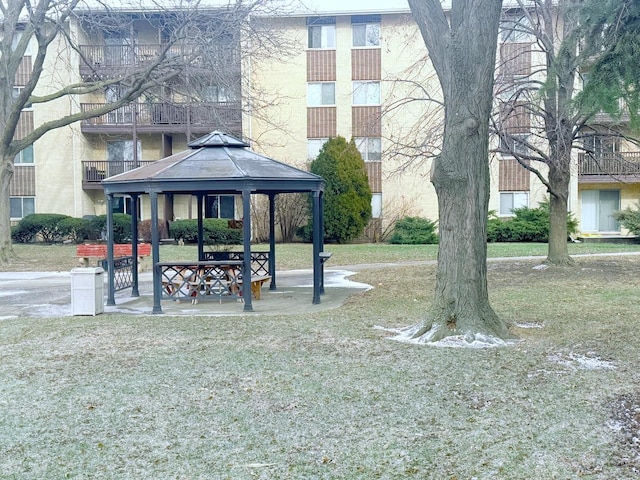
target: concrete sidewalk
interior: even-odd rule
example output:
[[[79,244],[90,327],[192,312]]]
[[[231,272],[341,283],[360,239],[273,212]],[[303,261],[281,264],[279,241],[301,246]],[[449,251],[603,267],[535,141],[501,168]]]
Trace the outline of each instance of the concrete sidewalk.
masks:
[[[219,316],[269,315],[311,313],[339,307],[351,294],[367,290],[371,286],[347,280],[353,271],[338,269],[325,269],[325,293],[321,298],[321,303],[316,305],[312,304],[313,294],[312,270],[298,270],[277,272],[277,290],[270,290],[269,282],[263,287],[261,300],[252,300],[253,312],[245,312],[243,303],[232,301],[201,300],[196,306],[188,302],[162,301],[161,305],[164,315],[196,315]],[[18,317],[46,317],[71,316],[71,272],[0,272],[0,319]],[[134,314],[151,314],[153,305],[151,272],[143,272],[139,279],[139,297],[131,297],[131,288],[116,293],[116,306],[105,306],[105,314],[113,313]],[[105,274],[104,294],[106,303],[107,286]]]

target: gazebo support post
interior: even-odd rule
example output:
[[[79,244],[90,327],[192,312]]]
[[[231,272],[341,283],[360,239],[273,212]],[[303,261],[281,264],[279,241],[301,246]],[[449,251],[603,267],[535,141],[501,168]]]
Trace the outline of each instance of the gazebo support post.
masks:
[[[108,281],[108,288],[107,305],[111,306],[115,305],[115,282],[114,259],[113,219],[113,194],[106,194],[106,209],[107,207],[106,218],[107,244],[107,259]]]
[[[161,285],[161,272],[158,264],[160,260],[159,253],[158,208],[158,193],[154,191],[149,193],[150,201],[152,235],[151,239],[152,243],[153,284],[153,305],[152,314],[162,314],[161,301],[162,290]]]
[[[139,285],[138,270],[139,266],[138,261],[139,258],[138,253],[138,214],[137,203],[139,198],[138,194],[131,194],[131,224],[132,258],[132,290],[131,297],[139,297]]]
[[[252,304],[251,275],[252,274],[251,267],[251,191],[247,189],[242,189],[243,209],[243,244],[244,248],[243,269],[243,276],[242,291],[244,302],[244,311],[253,311]]]
[[[313,236],[313,297],[312,304],[321,304],[320,296],[321,290],[321,266],[320,257],[322,237],[320,213],[320,192],[315,190],[312,194],[312,214]]]
[[[203,215],[204,217],[203,208],[203,200],[204,196],[201,192],[196,194],[197,202],[197,220],[198,242],[198,261],[204,261],[204,238]]]
[[[320,192],[319,195],[319,219],[318,217],[320,236],[319,240],[320,244],[319,249],[320,253],[324,252],[324,192]],[[325,262],[323,258],[320,263],[320,267],[321,271],[320,276],[320,294],[322,295],[325,293],[324,288],[324,264]]]
[[[276,269],[275,267],[276,263],[275,240],[275,195],[271,192],[268,197],[269,197],[269,233],[270,243],[268,264],[269,274],[271,277],[270,286],[270,290],[276,290]]]

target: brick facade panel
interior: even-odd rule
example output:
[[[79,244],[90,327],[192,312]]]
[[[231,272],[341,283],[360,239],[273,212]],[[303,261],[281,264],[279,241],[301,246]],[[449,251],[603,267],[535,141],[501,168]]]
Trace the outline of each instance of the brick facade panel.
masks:
[[[520,165],[517,160],[512,159],[499,160],[499,191],[529,191],[530,187],[530,172]]]
[[[10,187],[10,196],[35,196],[35,168],[31,166],[17,166],[15,168],[14,173]]]
[[[307,138],[324,138],[335,137],[337,129],[336,122],[336,107],[314,107],[307,109]]]
[[[356,81],[365,80],[381,80],[381,49],[352,49],[352,79]]]
[[[352,107],[352,133],[354,137],[379,137],[382,135],[381,130],[381,106],[359,106],[357,107]]]
[[[336,81],[336,54],[335,50],[307,50],[307,82]]]

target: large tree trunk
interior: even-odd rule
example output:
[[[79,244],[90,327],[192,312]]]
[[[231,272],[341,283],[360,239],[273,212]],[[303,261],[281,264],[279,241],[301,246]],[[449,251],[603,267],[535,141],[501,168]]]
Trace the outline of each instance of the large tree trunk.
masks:
[[[489,185],[488,142],[498,24],[502,2],[494,0],[454,0],[448,25],[435,15],[439,6],[433,1],[409,0],[438,75],[444,96],[445,116],[444,140],[441,155],[433,162],[432,179],[438,197],[440,242],[434,300],[425,321],[406,330],[404,334],[420,341],[437,341],[447,336],[460,335],[470,342],[474,340],[493,341],[510,337],[506,324],[496,316],[489,303],[487,286],[486,245]]]
[[[551,165],[549,169],[549,182],[553,193],[550,197],[550,222],[547,263],[555,265],[571,265],[573,262],[568,252],[568,232],[567,225],[568,203],[570,176],[568,165],[570,160],[567,158]]]
[[[13,174],[13,158],[8,158],[0,157],[0,198],[6,201],[0,201],[0,264],[8,262],[9,258],[13,253],[11,239],[10,210],[10,187]]]

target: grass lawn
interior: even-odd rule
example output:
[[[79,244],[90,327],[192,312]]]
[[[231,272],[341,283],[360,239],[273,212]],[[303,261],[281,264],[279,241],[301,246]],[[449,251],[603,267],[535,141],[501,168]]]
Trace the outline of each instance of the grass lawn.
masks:
[[[404,262],[416,260],[436,260],[438,245],[399,245],[377,244],[331,244],[325,246],[325,250],[333,252],[329,265],[347,265],[373,263]],[[17,258],[7,265],[0,265],[1,271],[67,271],[79,265],[75,256],[76,245],[15,244],[13,248]],[[276,248],[277,270],[284,270],[304,268],[312,268],[312,246],[308,244],[277,244]],[[488,257],[547,256],[547,245],[538,243],[489,243],[488,248]],[[611,244],[582,243],[569,245],[570,254],[588,254],[612,252],[640,252],[640,243],[629,245]],[[197,249],[195,245],[176,246],[164,245],[160,247],[161,261],[190,261],[197,258]],[[255,245],[252,249],[268,251],[268,245]]]
[[[98,478],[103,479],[533,479],[637,479],[640,396],[640,314],[638,308],[640,257],[579,258],[575,268],[532,269],[538,263],[521,259],[488,264],[491,301],[498,314],[511,323],[520,340],[509,347],[477,350],[410,345],[388,340],[389,333],[374,327],[400,327],[419,322],[431,298],[436,267],[426,266],[365,270],[352,277],[376,288],[351,297],[341,308],[315,314],[228,318],[103,315],[95,317],[30,318],[0,319],[0,479]],[[435,259],[434,247],[330,246],[333,265]],[[279,250],[277,259],[290,268],[304,267],[308,245]],[[498,256],[544,255],[544,245],[506,246]],[[53,246],[41,249],[64,253],[68,247]],[[571,245],[575,252],[587,253],[587,245]],[[638,250],[637,246],[615,246],[616,250]],[[53,263],[62,266],[59,253]],[[498,246],[489,245],[493,256]]]

